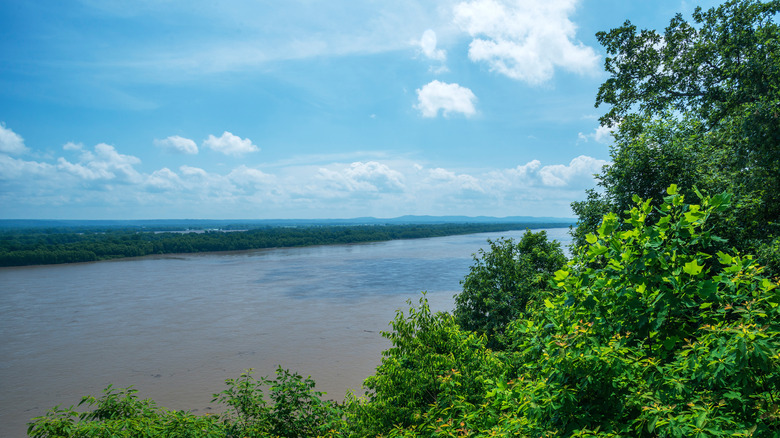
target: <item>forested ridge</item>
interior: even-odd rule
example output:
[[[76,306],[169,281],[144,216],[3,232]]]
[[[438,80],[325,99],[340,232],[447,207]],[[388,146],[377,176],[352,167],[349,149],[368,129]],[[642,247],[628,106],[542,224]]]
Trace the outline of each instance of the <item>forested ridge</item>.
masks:
[[[256,377],[251,370],[226,382],[226,389],[213,397],[227,410],[224,414],[203,416],[160,408],[131,391],[108,388],[101,397],[86,396],[82,402],[87,412],[56,408],[30,422],[29,435],[37,437],[67,436],[356,437],[457,437],[478,436],[643,438],[780,437],[780,25],[780,0],[730,0],[708,10],[697,8],[689,21],[677,14],[663,31],[639,30],[630,23],[597,35],[608,54],[604,66],[609,76],[597,93],[596,104],[609,106],[601,122],[616,129],[611,161],[596,178],[600,187],[572,206],[579,219],[569,260],[557,242],[548,241],[545,231],[527,231],[520,240],[498,239],[476,255],[452,313],[431,311],[424,297],[398,313],[384,336],[392,342],[361,394],[348,393],[343,403],[333,403],[314,390],[314,382],[280,367],[274,377]]]
[[[156,232],[117,228],[79,228],[77,233],[72,228],[30,229],[7,230],[0,233],[0,266],[15,266],[83,262],[159,254],[188,253],[244,250],[254,249],[368,242],[420,238],[545,227],[550,228],[570,226],[564,223],[446,223],[442,224],[375,225],[277,227],[266,227],[249,230],[233,230],[226,232],[219,230],[201,230],[197,232]]]

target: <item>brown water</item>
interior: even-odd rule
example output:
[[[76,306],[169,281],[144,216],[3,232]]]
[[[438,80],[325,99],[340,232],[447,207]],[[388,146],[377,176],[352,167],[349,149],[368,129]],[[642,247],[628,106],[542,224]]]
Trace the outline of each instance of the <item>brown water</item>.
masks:
[[[520,238],[522,231],[364,244],[174,256],[160,256],[96,263],[0,269],[0,437],[25,436],[26,422],[58,404],[77,404],[82,395],[99,394],[109,384],[119,387],[134,385],[141,398],[154,398],[161,406],[204,413],[216,407],[210,405],[211,395],[224,389],[224,379],[238,376],[243,369],[254,368],[259,375],[272,375],[277,365],[314,377],[318,389],[334,399],[342,399],[349,389],[362,396],[361,382],[372,373],[389,343],[380,335],[399,309],[406,309],[409,298],[416,303],[424,290],[433,310],[451,310],[462,279],[473,262],[471,255],[486,244],[486,239],[503,236]],[[567,229],[550,229],[547,236],[569,244]]]

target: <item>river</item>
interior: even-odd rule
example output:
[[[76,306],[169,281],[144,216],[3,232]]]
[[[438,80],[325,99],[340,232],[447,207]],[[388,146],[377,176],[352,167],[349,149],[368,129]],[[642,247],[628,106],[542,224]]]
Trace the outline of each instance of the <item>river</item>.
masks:
[[[272,375],[277,365],[313,377],[319,390],[340,401],[349,389],[362,396],[361,382],[372,374],[389,342],[381,336],[398,309],[408,309],[407,300],[416,303],[424,290],[433,310],[449,311],[478,249],[487,246],[486,240],[503,236],[519,239],[524,232],[516,231],[361,244],[290,248],[221,253],[156,256],[91,263],[0,269],[0,437],[25,436],[26,422],[56,405],[76,405],[83,395],[98,395],[109,383],[117,387],[134,386],[141,398],[153,398],[160,406],[203,413],[213,410],[211,395],[224,389],[224,381],[252,367],[258,375]],[[568,228],[548,229],[548,236],[569,245]]]

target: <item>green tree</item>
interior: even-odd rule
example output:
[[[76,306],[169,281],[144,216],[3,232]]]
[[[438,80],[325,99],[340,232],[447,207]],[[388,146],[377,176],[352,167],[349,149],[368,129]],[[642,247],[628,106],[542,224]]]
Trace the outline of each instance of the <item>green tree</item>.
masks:
[[[455,297],[456,306],[453,313],[456,321],[463,329],[487,335],[490,348],[501,348],[505,346],[504,332],[507,325],[527,312],[530,305],[544,295],[551,275],[567,262],[558,242],[548,241],[546,231],[532,232],[528,229],[519,242],[509,239],[488,240],[490,251],[480,249],[478,255],[474,255],[474,263],[469,273],[462,282],[463,291]]]
[[[576,244],[583,245],[582,236],[594,230],[605,203],[612,212],[620,213],[630,207],[633,194],[654,199],[655,206],[662,201],[664,187],[674,182],[690,197],[695,187],[714,193],[725,191],[737,194],[732,210],[718,214],[716,226],[720,234],[739,249],[762,252],[761,248],[777,236],[780,213],[780,28],[775,21],[780,10],[780,1],[732,0],[706,11],[697,7],[691,24],[677,14],[663,33],[652,30],[639,30],[628,21],[622,26],[596,35],[608,54],[604,69],[611,75],[599,88],[595,105],[607,104],[610,108],[601,118],[602,125],[617,126],[616,139],[611,152],[613,164],[604,168],[598,178],[603,194],[573,205],[584,228],[576,236]]]

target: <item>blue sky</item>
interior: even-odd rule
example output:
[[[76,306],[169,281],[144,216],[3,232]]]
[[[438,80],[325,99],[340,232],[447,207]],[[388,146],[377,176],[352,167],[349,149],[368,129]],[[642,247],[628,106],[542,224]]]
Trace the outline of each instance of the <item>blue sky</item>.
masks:
[[[404,215],[572,216],[569,204],[595,185],[592,177],[609,159],[610,135],[596,120],[606,109],[593,107],[598,86],[607,78],[602,69],[605,54],[593,34],[621,25],[628,18],[640,28],[662,29],[677,11],[688,18],[696,5],[708,8],[719,2],[604,0],[447,0],[436,1],[186,0],[0,0],[0,218],[117,219],[172,218],[311,218],[392,217]]]

